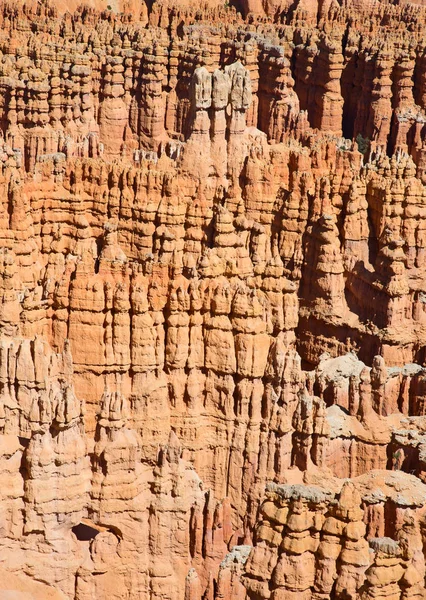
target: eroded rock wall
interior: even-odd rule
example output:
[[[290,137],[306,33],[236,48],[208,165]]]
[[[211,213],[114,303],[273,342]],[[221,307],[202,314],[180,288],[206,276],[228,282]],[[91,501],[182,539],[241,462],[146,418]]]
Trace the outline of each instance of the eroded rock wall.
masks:
[[[104,598],[199,600],[375,598],[424,598],[426,469],[425,346],[425,146],[424,9],[410,4],[253,6],[218,5],[113,3],[106,7],[38,2],[0,4],[0,451],[1,567],[14,575],[1,593],[50,594],[72,600]]]

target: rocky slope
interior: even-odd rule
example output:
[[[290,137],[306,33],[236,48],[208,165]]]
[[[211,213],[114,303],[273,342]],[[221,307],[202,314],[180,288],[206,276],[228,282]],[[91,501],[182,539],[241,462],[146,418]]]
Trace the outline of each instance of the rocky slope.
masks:
[[[296,600],[415,600],[425,597],[426,516],[426,9],[410,4],[317,2],[224,4],[114,2],[77,8],[75,2],[0,2],[0,466],[0,598],[88,600]]]

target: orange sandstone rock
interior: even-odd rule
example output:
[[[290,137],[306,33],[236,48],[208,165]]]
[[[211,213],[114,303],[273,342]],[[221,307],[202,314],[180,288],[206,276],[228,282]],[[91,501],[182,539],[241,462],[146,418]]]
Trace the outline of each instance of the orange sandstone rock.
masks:
[[[426,149],[424,8],[407,3],[267,2],[227,3],[157,2],[43,2],[3,2],[0,6],[0,486],[1,598],[35,598],[159,600],[314,600],[417,599],[425,596],[425,511],[426,494],[425,347]]]

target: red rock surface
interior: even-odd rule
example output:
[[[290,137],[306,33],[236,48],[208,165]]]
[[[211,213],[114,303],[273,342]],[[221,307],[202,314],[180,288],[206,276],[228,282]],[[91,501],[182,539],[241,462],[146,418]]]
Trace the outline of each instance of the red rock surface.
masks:
[[[368,600],[417,600],[425,597],[426,499],[426,90],[425,9],[420,6],[382,2],[251,2],[244,3],[142,2],[43,2],[1,2],[0,7],[0,600],[136,600]]]

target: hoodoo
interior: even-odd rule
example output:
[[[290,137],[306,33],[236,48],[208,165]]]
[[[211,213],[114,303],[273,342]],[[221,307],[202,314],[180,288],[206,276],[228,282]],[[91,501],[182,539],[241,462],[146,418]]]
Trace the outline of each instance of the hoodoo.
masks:
[[[0,600],[426,600],[426,8],[419,2],[320,0],[208,0],[199,4],[190,0],[0,0]]]

